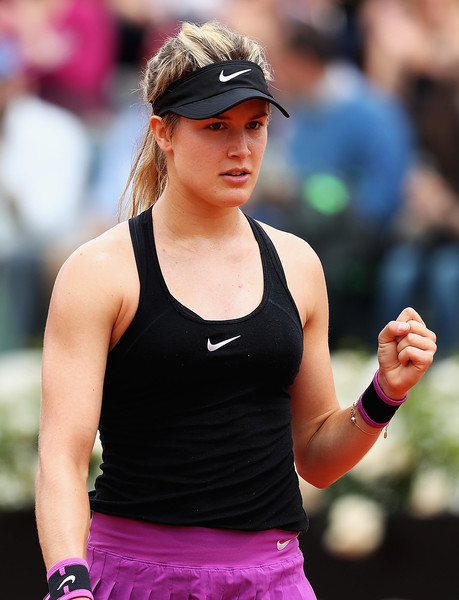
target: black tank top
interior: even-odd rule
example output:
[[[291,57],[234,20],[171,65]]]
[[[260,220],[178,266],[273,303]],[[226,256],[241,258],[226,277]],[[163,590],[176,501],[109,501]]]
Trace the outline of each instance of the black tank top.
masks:
[[[98,512],[162,524],[246,530],[263,530],[273,528],[295,531],[307,529],[307,518],[304,511],[293,459],[289,387],[297,374],[302,356],[302,326],[296,306],[288,289],[280,260],[270,239],[258,223],[247,216],[260,249],[264,279],[263,297],[258,307],[245,317],[221,321],[205,320],[176,300],[169,292],[160,269],[154,240],[151,208],[128,221],[140,279],[140,300],[134,319],[108,357],[99,429],[103,450],[102,474],[96,480],[95,491],[91,492],[91,508]]]

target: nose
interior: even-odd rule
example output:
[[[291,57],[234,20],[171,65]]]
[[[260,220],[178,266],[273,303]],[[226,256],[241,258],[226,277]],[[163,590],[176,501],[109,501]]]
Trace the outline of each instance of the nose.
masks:
[[[233,132],[229,140],[228,149],[228,157],[237,157],[244,158],[250,155],[251,152],[249,146],[247,134],[246,130],[238,131]]]

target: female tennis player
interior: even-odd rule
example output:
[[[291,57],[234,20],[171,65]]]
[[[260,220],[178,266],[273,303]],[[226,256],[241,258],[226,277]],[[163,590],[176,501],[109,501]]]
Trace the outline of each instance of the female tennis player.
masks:
[[[259,45],[215,22],[198,26],[184,22],[177,36],[169,39],[147,65],[144,81],[145,99],[151,106],[149,128],[132,174],[132,196],[128,205],[128,219],[78,249],[61,268],[53,292],[45,336],[43,360],[43,395],[36,511],[41,545],[48,572],[49,598],[112,600],[311,600],[316,598],[305,574],[297,536],[308,528],[296,474],[322,488],[339,478],[363,457],[431,363],[436,349],[435,337],[414,309],[407,308],[380,332],[378,349],[379,371],[352,407],[341,409],[336,397],[328,347],[328,309],[326,289],[320,261],[305,241],[251,219],[242,211],[255,186],[266,144],[270,109],[287,113],[269,92],[270,71]],[[88,465],[98,428],[103,448],[102,472],[88,498]]]

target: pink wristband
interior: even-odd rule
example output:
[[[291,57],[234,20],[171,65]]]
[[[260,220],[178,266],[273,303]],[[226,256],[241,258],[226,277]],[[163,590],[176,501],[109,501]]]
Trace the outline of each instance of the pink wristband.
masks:
[[[70,600],[83,597],[94,600],[89,577],[89,569],[87,561],[81,558],[69,558],[58,562],[49,569],[47,573],[47,577],[49,588],[49,593],[44,600]]]
[[[408,394],[400,400],[393,400],[384,393],[378,381],[379,368],[370,385],[360,397],[357,405],[360,414],[365,423],[370,426],[376,428],[383,428],[387,426],[398,408],[402,404],[406,401]]]
[[[378,379],[379,370],[378,368],[373,379],[373,384],[378,395],[385,403],[394,406],[399,406],[406,401],[408,397],[408,393],[406,393],[404,397],[400,400],[396,400],[392,399],[385,394],[380,386]]]
[[[47,573],[47,580],[58,570],[70,565],[81,565],[85,567],[89,570],[88,564],[86,560],[81,558],[69,558],[58,562],[49,569]],[[61,575],[65,574],[61,572]]]

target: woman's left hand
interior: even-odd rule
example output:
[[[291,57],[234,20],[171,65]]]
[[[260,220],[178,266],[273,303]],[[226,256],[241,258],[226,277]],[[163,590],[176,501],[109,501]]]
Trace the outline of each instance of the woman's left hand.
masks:
[[[380,333],[378,337],[379,384],[386,395],[395,400],[403,398],[406,394],[422,377],[431,364],[437,348],[435,333],[428,329],[419,314],[413,308],[408,307],[401,312],[396,321],[389,322]]]

